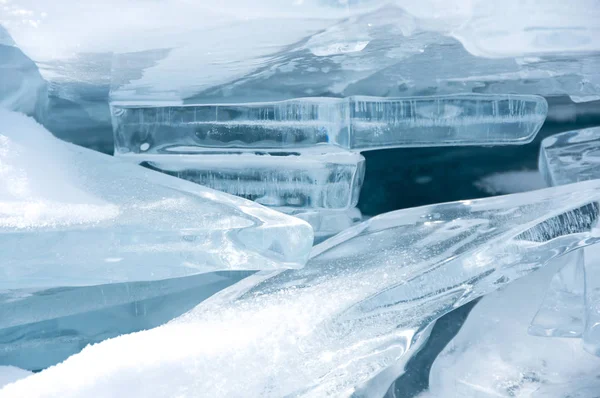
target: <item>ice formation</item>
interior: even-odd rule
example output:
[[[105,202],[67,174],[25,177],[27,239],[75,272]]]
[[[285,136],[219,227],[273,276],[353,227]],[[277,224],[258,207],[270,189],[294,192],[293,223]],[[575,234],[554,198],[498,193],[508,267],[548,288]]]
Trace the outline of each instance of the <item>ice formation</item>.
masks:
[[[278,102],[222,105],[146,106],[111,105],[115,135],[115,153],[119,155],[135,155],[143,159],[146,154],[192,153],[231,150],[277,150],[298,151],[308,147],[320,146],[321,151],[331,151],[327,146],[359,151],[386,148],[423,146],[521,144],[531,141],[542,126],[547,114],[547,102],[542,97],[525,95],[467,95],[403,98],[351,97],[345,99],[323,98],[307,98]]]
[[[555,398],[562,397],[595,398],[600,390],[600,359],[586,353],[579,340],[560,338],[549,339],[527,335],[527,325],[543,301],[546,287],[550,284],[553,276],[565,263],[565,256],[552,261],[548,268],[536,272],[509,285],[503,290],[495,292],[483,298],[471,312],[461,330],[436,359],[431,369],[429,398],[462,397],[476,398],[493,397],[510,397]]]
[[[565,337],[582,337],[586,350],[600,356],[600,277],[600,262],[598,258],[600,250],[595,248],[586,248],[570,261],[565,264],[563,269],[555,275],[546,297],[530,328],[531,334]],[[545,139],[542,143],[539,160],[540,171],[549,185],[559,185],[600,178],[600,157],[600,127],[562,133]]]
[[[558,256],[598,241],[588,233],[599,215],[600,183],[593,181],[570,186],[486,199],[448,203],[398,211],[375,217],[316,246],[305,269],[261,272],[223,291],[175,321],[152,330],[119,337],[85,349],[63,363],[0,390],[0,396],[61,397],[126,395],[139,396],[205,395],[210,396],[347,396],[355,392],[369,397],[383,393],[402,370],[404,362],[416,351],[427,336],[432,322],[446,312],[532,272]]]
[[[2,235],[0,240],[1,264],[0,289],[31,288],[86,285],[163,279],[221,270],[277,269],[283,267],[302,267],[306,260],[313,238],[312,228],[304,222],[241,199],[126,163],[96,152],[59,141],[34,121],[24,116],[0,109],[0,228]]]

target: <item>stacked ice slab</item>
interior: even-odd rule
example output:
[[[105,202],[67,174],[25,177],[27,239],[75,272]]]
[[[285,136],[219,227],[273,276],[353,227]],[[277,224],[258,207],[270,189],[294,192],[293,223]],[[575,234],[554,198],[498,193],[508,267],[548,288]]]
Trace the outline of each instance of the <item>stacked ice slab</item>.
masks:
[[[248,275],[245,271],[303,267],[313,242],[313,234],[309,225],[298,219],[268,209],[251,202],[134,165],[97,152],[62,142],[29,117],[0,108],[0,285],[0,365],[17,365],[33,370],[53,365],[92,342],[161,324],[193,307],[208,296]]]
[[[364,159],[358,151],[403,147],[469,145],[520,144],[532,141],[545,119],[548,105],[542,97],[526,95],[459,95],[433,97],[395,98],[360,97],[338,98],[304,98],[278,102],[260,103],[203,105],[185,104],[156,106],[152,104],[136,105],[116,102],[110,103],[115,137],[115,155],[141,163],[151,168],[289,212],[302,216],[300,209],[320,214],[319,218],[307,217],[318,232],[340,230],[348,224],[347,212],[357,204],[364,173]]]
[[[545,299],[530,328],[531,334],[559,337],[581,337],[587,350],[600,356],[600,263],[599,259],[600,251],[595,248],[581,249],[569,261],[565,262],[562,268],[553,279]],[[600,179],[600,128],[591,128],[562,133],[545,139],[542,143],[538,167],[549,185],[562,185],[580,181]]]

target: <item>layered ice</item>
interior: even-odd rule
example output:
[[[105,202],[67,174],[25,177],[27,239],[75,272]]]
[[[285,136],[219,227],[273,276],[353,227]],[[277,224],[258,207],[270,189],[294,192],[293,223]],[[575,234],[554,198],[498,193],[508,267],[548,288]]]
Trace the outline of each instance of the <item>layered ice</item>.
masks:
[[[141,163],[150,168],[224,192],[252,200],[263,205],[293,208],[328,209],[346,209],[356,206],[363,182],[365,169],[365,159],[361,154],[346,152],[337,152],[326,154],[287,154],[256,154],[252,153],[224,154],[208,153],[188,155],[146,155],[142,157],[124,155],[127,160],[145,160]]]
[[[229,271],[203,274],[189,277],[157,281],[126,283],[79,287],[66,287],[38,290],[26,289],[5,291],[0,294],[0,365],[11,365],[30,370],[40,370],[59,363],[88,345],[124,334],[149,329],[161,325],[193,308],[211,295],[253,273],[248,271]]]
[[[566,397],[589,398],[597,397],[600,390],[600,359],[588,354],[583,348],[580,340],[561,338],[543,338],[527,334],[527,326],[544,299],[545,291],[555,273],[565,264],[565,258],[561,257],[552,261],[548,268],[536,272],[511,284],[504,289],[484,297],[471,312],[458,334],[446,347],[433,363],[429,379],[430,391],[426,398],[439,398],[452,396],[473,398],[484,397]]]
[[[172,278],[219,270],[277,269],[283,267],[301,267],[306,261],[313,237],[311,227],[303,221],[265,208],[250,202],[133,165],[96,152],[61,142],[30,118],[0,109],[0,253],[0,290],[11,289],[88,285]]]
[[[213,104],[285,100],[310,96],[343,97],[358,95],[388,97],[474,93],[509,93],[570,96],[577,101],[600,99],[600,58],[598,44],[598,8],[594,0],[576,0],[565,5],[558,2],[525,2],[514,0],[496,5],[488,1],[434,0],[424,2],[375,0],[346,2],[332,1],[269,1],[231,0],[225,5],[172,1],[147,3],[139,0],[107,1],[86,8],[71,0],[56,0],[51,9],[34,1],[5,0],[0,22],[24,53],[36,62],[49,85],[51,106],[58,111],[49,123],[54,131],[71,140],[82,141],[82,127],[110,130],[109,93],[113,99],[138,103],[150,100]],[[131,22],[144,12],[144,21]]]
[[[166,325],[149,331],[123,336],[89,347],[61,364],[0,390],[0,396],[105,396],[120,395],[143,396],[202,395],[213,396],[348,396],[354,393],[365,396],[381,396],[403,369],[403,364],[419,347],[427,336],[432,322],[452,309],[530,273],[560,255],[596,242],[589,232],[598,217],[600,184],[593,182],[495,198],[448,203],[398,211],[375,217],[345,231],[315,247],[307,266],[299,270],[261,272],[223,291],[180,318]]]
[[[523,95],[481,95],[471,94],[434,97],[395,98],[351,97],[342,99],[326,98],[305,98],[279,102],[218,105],[151,106],[111,104],[115,141],[115,154],[120,155],[137,155],[142,158],[148,154],[185,154],[229,149],[242,150],[281,150],[296,151],[320,145],[323,152],[330,146],[356,151],[400,147],[468,145],[521,144],[531,141],[542,126],[547,114],[547,103],[542,97]]]

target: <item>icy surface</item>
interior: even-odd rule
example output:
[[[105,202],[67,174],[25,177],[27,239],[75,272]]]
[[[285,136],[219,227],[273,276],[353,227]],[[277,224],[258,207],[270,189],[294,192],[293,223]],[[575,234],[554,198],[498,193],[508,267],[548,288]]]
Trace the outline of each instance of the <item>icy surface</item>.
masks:
[[[182,180],[144,169],[96,152],[61,142],[30,118],[0,109],[0,253],[0,290],[33,287],[69,286],[164,279],[220,270],[243,269],[271,269],[285,267],[301,267],[306,260],[313,238],[312,229],[304,222],[235,197],[220,193]]]
[[[347,152],[337,152],[329,154],[301,155],[294,154],[286,156],[279,155],[242,153],[238,154],[151,155],[137,156],[124,156],[128,160],[138,161],[143,160],[142,164],[153,169],[178,177],[224,192],[252,200],[264,205],[271,206],[299,208],[344,209],[356,206],[364,179],[365,165],[364,157],[360,154]]]
[[[30,376],[31,372],[11,366],[0,366],[0,388],[6,385],[14,382],[25,377]]]
[[[80,287],[67,287],[33,291],[29,289],[7,291],[0,295],[0,365],[14,365],[25,369],[38,370],[54,365],[77,353],[87,345],[120,335],[152,328],[161,325],[193,308],[199,303],[213,294],[251,274],[247,271],[228,271],[167,280]]]
[[[280,102],[218,105],[152,106],[111,105],[115,138],[115,154],[136,154],[142,157],[146,154],[185,153],[220,150],[231,148],[251,150],[295,150],[318,145],[326,152],[328,145],[356,151],[398,147],[468,145],[519,144],[530,142],[542,126],[547,113],[547,102],[541,97],[522,95],[482,95],[470,94],[435,97],[394,98],[352,97],[343,99],[323,98],[306,98]]]
[[[563,338],[543,338],[527,335],[528,323],[544,299],[545,291],[553,276],[566,261],[561,257],[552,261],[551,266],[509,285],[505,289],[486,296],[475,306],[458,334],[435,360],[430,375],[430,393],[424,396],[428,398],[457,397],[480,398],[497,397],[523,397],[556,398],[563,397],[596,398],[600,389],[600,360],[584,351],[580,340]]]
[[[88,348],[64,362],[2,390],[0,396],[54,397],[127,395],[140,396],[204,395],[211,396],[348,396],[354,392],[381,396],[402,371],[404,362],[419,348],[435,319],[462,304],[496,289],[539,268],[557,256],[595,242],[588,232],[598,216],[599,185],[596,181],[503,197],[450,203],[398,211],[375,217],[336,236],[315,247],[308,265],[303,269],[258,273],[223,291],[182,317],[164,326],[148,331],[116,338]],[[361,390],[368,381],[369,389]]]

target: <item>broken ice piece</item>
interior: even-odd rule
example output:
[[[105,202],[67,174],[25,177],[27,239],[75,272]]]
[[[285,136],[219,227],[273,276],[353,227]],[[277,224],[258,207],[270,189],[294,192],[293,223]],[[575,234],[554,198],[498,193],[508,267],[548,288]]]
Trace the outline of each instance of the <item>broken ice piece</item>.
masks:
[[[296,208],[346,209],[356,206],[364,178],[365,164],[363,155],[350,152],[335,152],[330,154],[277,156],[270,154],[261,155],[248,153],[233,154],[159,155],[144,155],[142,164],[153,169],[221,191],[255,201],[263,205]],[[140,160],[135,156],[126,159]]]
[[[0,397],[23,396],[31,397],[58,396],[84,397],[121,395],[124,390],[131,396],[160,397],[183,391],[188,395],[239,397],[254,396],[342,397],[368,395],[381,396],[403,370],[406,362],[422,345],[428,336],[432,322],[454,308],[495,290],[542,267],[561,254],[598,241],[589,235],[590,215],[584,211],[589,208],[596,211],[591,217],[597,220],[599,207],[592,205],[600,199],[600,181],[590,181],[567,187],[559,187],[507,196],[440,204],[398,211],[374,217],[345,231],[315,247],[306,266],[302,269],[262,272],[251,276],[217,294],[180,318],[156,329],[118,337],[87,348],[58,365],[1,390]]]
[[[435,359],[429,375],[430,398],[463,397],[482,397],[596,398],[600,389],[600,360],[584,351],[579,341],[572,339],[550,339],[527,335],[527,325],[544,299],[545,291],[551,279],[565,262],[560,256],[548,263],[547,268],[535,272],[483,298],[472,310],[458,333]],[[578,395],[574,392],[582,388],[595,385],[595,389],[585,389],[589,394]]]
[[[584,303],[582,299],[584,295],[584,250],[577,250],[562,257],[562,267],[553,277],[545,297],[528,330],[531,335],[555,337],[581,337],[584,325]]]
[[[540,311],[547,314],[548,309],[554,309],[554,316],[543,320],[536,316],[529,331],[535,333],[541,329],[555,329],[559,335],[564,334],[583,337],[584,348],[593,354],[600,355],[600,283],[598,277],[600,270],[599,252],[594,248],[581,249],[581,260],[585,270],[575,270],[572,265],[560,272],[576,272],[585,276],[566,278],[561,275],[555,276]],[[600,179],[600,128],[590,128],[566,132],[549,137],[542,141],[539,162],[539,169],[549,185],[562,185],[584,180]],[[554,300],[561,296],[560,309]]]
[[[299,219],[276,212],[247,201],[115,159],[105,155],[60,141],[33,120],[23,115],[0,109],[0,253],[0,290],[38,287],[75,286],[172,278],[219,270],[252,270],[302,267],[306,260],[314,238],[309,225]]]
[[[303,98],[278,102],[209,105],[179,104],[160,106],[111,102],[116,155],[134,155],[174,153],[183,154],[227,149],[262,150],[301,150],[308,147],[321,146],[323,151],[332,146],[357,151],[399,147],[509,144],[523,144],[531,141],[543,124],[547,113],[547,104],[545,98],[529,95],[499,95],[459,94],[433,97],[382,98],[376,97],[320,98]]]
[[[580,181],[600,178],[600,127],[594,127],[585,129],[570,131],[548,137],[542,141],[539,159],[539,169],[547,183],[551,186],[562,185]]]

